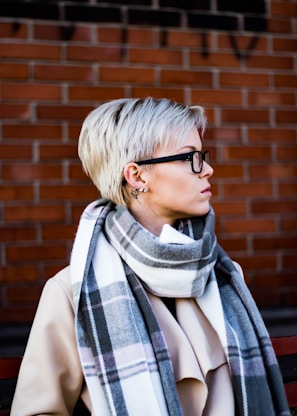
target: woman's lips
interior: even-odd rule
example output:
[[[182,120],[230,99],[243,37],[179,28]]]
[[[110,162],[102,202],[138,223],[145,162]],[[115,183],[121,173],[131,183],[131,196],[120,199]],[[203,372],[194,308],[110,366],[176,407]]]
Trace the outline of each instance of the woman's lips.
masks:
[[[205,194],[212,195],[211,191],[211,187],[209,186],[205,188],[201,193]]]

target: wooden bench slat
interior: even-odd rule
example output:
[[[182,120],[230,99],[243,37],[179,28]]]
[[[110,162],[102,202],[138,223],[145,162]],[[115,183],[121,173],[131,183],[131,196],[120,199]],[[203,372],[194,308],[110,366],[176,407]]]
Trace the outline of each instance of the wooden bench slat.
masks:
[[[297,380],[296,382],[288,383],[285,384],[285,389],[288,401],[290,408],[296,407],[297,405]]]
[[[277,356],[290,355],[297,354],[297,335],[292,336],[282,337],[277,338],[279,337],[272,338],[272,342],[275,352]]]

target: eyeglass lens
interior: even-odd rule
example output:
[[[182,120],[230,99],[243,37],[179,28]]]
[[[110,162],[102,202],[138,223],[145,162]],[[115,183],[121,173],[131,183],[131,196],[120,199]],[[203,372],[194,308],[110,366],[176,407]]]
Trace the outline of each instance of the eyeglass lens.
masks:
[[[209,152],[200,153],[198,151],[193,154],[193,171],[199,173],[202,171],[203,167],[203,161],[206,161],[206,163],[209,163],[210,158],[209,157]]]

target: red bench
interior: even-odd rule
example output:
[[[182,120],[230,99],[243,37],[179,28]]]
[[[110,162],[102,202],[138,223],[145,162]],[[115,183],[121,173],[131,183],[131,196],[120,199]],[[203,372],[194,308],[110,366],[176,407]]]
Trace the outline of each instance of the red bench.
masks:
[[[279,337],[272,338],[272,343],[279,362],[280,367],[285,384],[285,388],[290,408],[297,407],[297,335],[293,335],[295,336]]]
[[[277,356],[284,381],[287,396],[290,408],[292,409],[297,407],[297,335],[292,336],[272,338],[272,343]],[[0,382],[3,381],[11,382],[11,384],[7,384],[7,393],[5,399],[0,398],[3,402],[0,402],[0,416],[9,416],[10,412],[9,411],[13,395],[17,377],[22,358],[20,357],[12,357],[8,358],[0,358]],[[80,409],[77,414],[82,415],[82,403],[77,404]]]

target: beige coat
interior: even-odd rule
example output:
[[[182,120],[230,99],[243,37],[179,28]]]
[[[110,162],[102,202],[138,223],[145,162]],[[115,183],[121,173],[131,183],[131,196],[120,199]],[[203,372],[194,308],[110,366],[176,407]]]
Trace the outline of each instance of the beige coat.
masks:
[[[21,367],[11,412],[11,416],[52,415],[71,415],[80,395],[87,406],[91,410],[89,394],[84,383],[82,370],[76,345],[74,315],[74,306],[72,298],[69,267],[59,272],[54,278],[50,279],[45,285],[34,321]],[[107,407],[104,402],[102,408]],[[102,415],[109,414],[103,412]]]
[[[12,407],[11,416],[55,415],[71,415],[79,397],[83,400],[87,407],[91,412],[91,403],[89,393],[85,384],[78,352],[75,333],[74,310],[72,295],[70,275],[70,268],[66,267],[46,283],[41,297],[28,342],[20,372]],[[182,330],[160,299],[148,294],[166,339],[173,365],[178,390],[186,415],[222,415],[228,407],[228,416],[234,414],[233,401],[233,394],[226,359],[218,336],[197,305],[191,307],[191,302],[176,304],[182,309],[187,309]],[[98,393],[101,403],[99,416],[109,416],[109,414],[102,388]],[[204,378],[211,381],[212,388],[209,392]],[[215,306],[215,321],[220,314]],[[199,345],[195,344],[200,330]],[[204,337],[204,348],[200,343]],[[207,399],[207,407],[203,411]],[[215,300],[216,306],[219,301]],[[236,264],[240,271],[240,266]]]

